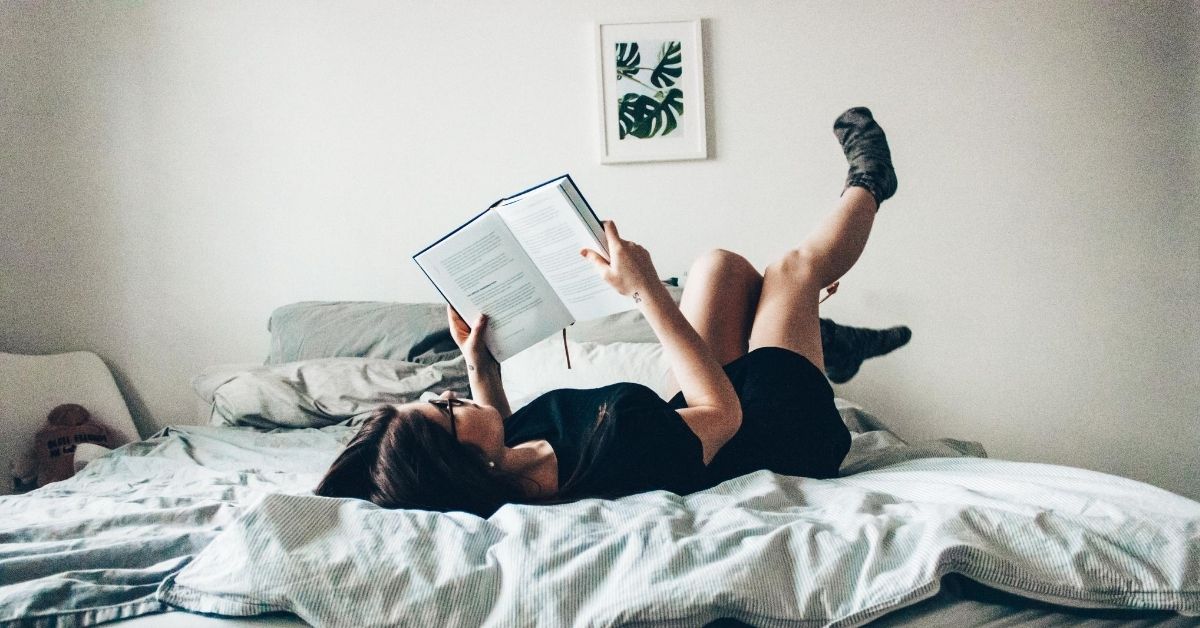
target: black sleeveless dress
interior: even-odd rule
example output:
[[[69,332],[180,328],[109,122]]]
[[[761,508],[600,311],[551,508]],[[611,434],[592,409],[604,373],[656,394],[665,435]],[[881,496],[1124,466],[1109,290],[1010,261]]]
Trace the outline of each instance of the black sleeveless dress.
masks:
[[[676,411],[688,406],[682,392],[666,402],[645,385],[621,383],[591,390],[563,389],[547,392],[513,414],[505,424],[507,446],[538,439],[547,439],[558,457],[559,485],[564,497],[616,497],[660,489],[683,495],[764,468],[781,474],[821,478],[837,477],[838,468],[849,449],[850,434],[835,407],[832,389],[823,373],[804,357],[782,347],[759,348],[725,365],[724,370],[737,390],[743,411],[743,423],[737,434],[726,443],[707,467],[703,463],[701,442]],[[573,476],[586,460],[578,477]]]

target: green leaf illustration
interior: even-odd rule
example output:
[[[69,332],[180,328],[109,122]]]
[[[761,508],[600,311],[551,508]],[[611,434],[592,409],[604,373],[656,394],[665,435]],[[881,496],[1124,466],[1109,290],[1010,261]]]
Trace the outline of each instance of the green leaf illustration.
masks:
[[[618,80],[626,76],[632,78],[638,73],[641,59],[638,43],[633,42],[631,43],[616,43],[616,68]]]
[[[665,136],[678,127],[678,119],[683,113],[683,91],[677,88],[671,88],[661,100],[634,93],[626,93],[618,102],[619,122],[619,138],[623,139],[628,135],[644,139],[660,135]]]
[[[652,84],[657,87],[666,87],[674,85],[676,81],[682,74],[682,65],[681,42],[675,41],[664,42],[659,52],[659,58],[657,66],[653,69],[650,79]]]

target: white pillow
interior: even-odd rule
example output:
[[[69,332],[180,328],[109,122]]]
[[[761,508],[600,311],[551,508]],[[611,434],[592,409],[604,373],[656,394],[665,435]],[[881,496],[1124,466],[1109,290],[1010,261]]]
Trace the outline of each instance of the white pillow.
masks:
[[[33,463],[36,432],[46,423],[48,413],[58,405],[68,403],[80,404],[90,412],[94,420],[108,429],[108,444],[115,447],[140,439],[125,401],[108,367],[99,356],[90,352],[79,351],[50,355],[25,355],[0,352],[0,431],[5,435],[0,441],[0,496],[13,493],[12,470],[26,471]]]
[[[660,343],[613,342],[604,343],[568,341],[572,369],[567,369],[561,336],[552,336],[503,362],[503,382],[511,407],[515,411],[547,391],[562,388],[589,389],[620,382],[632,382],[646,385],[666,400],[677,392],[670,375],[669,366]]]

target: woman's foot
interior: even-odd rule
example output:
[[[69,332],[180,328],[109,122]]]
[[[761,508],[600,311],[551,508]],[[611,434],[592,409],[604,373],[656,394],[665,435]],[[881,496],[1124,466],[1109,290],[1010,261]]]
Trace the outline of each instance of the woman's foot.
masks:
[[[855,107],[846,111],[836,119],[833,128],[835,136],[841,145],[850,167],[844,189],[854,186],[866,188],[874,197],[878,205],[895,194],[897,182],[885,133],[873,118],[871,111],[864,107]]]
[[[883,329],[858,328],[838,324],[829,319],[821,318],[820,325],[826,374],[832,383],[841,384],[851,379],[858,371],[864,360],[888,353],[906,344],[911,338],[912,332],[906,325]]]

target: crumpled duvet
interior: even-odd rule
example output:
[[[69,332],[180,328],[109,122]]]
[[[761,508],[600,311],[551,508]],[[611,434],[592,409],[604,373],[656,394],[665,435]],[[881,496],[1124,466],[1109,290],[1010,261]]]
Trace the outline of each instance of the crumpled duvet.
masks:
[[[908,461],[838,479],[817,480],[757,472],[683,498],[660,490],[614,501],[588,500],[555,507],[506,506],[486,521],[467,515],[383,510],[365,502],[308,496],[268,495],[162,586],[159,599],[188,610],[229,615],[290,611],[315,626],[387,626],[391,625],[498,626],[698,625],[727,616],[758,626],[855,625],[936,594],[942,576],[953,571],[993,587],[1043,601],[1079,607],[1165,609],[1200,616],[1200,503],[1133,481],[1071,467],[967,458],[928,458]]]
[[[20,496],[0,496],[0,626],[39,625],[83,626],[168,610],[154,594],[166,576],[179,570],[252,504],[272,493],[309,494],[353,430],[347,427],[260,432],[246,427],[171,426],[143,441],[132,443],[91,462],[74,477]]]
[[[504,620],[533,606],[545,621],[585,623],[599,617],[630,621],[672,613],[685,617],[740,616],[757,625],[779,613],[833,615],[869,602],[865,616],[934,594],[921,588],[881,602],[870,595],[886,580],[873,556],[894,556],[862,541],[883,533],[883,550],[898,531],[985,531],[1011,519],[991,520],[995,512],[1022,513],[1051,535],[1059,528],[1075,533],[1079,517],[1122,530],[1138,542],[1128,553],[1146,566],[1121,577],[1114,603],[1150,608],[1195,609],[1196,575],[1164,557],[1167,548],[1196,565],[1195,503],[1131,480],[1058,467],[959,458],[960,468],[946,457],[985,456],[979,444],[948,439],[907,444],[859,408],[839,404],[855,436],[840,479],[821,482],[757,473],[686,498],[655,492],[612,502],[591,501],[552,507],[507,507],[487,521],[464,515],[381,511],[366,503],[311,497],[311,490],[356,428],[340,425],[317,429],[262,430],[208,426],[175,426],[95,460],[75,477],[22,496],[0,496],[0,626],[88,625],[194,605],[243,614],[277,605],[300,610],[309,622],[328,625],[333,605],[300,608],[295,589],[258,587],[265,569],[236,570],[211,558],[249,539],[275,539],[277,534],[313,534],[314,592],[324,590],[336,598],[361,582],[362,572],[347,563],[334,581],[337,551],[380,555],[380,541],[363,531],[338,539],[331,512],[408,532],[387,542],[409,545],[407,561],[370,577],[379,590],[363,599],[382,605],[378,619],[403,610],[407,617],[437,617],[436,625]],[[843,584],[857,592],[852,596],[806,590],[806,575],[777,576],[775,561],[816,551],[805,539],[812,538],[853,540],[841,562]],[[1129,567],[1110,557],[1098,537],[1074,536],[1076,560],[1120,574]],[[934,522],[962,501],[986,498],[989,510],[955,524]],[[256,546],[263,563],[304,556],[302,546]],[[1149,574],[1156,573],[1164,593],[1122,597]],[[900,516],[911,511],[934,517],[918,528]],[[338,543],[342,548],[321,559],[315,547]],[[434,562],[447,538],[460,548]],[[984,538],[998,548],[1020,537]],[[311,531],[295,527],[302,517],[313,518]],[[937,555],[950,558],[964,550],[949,548]],[[851,519],[819,523],[831,513]],[[824,526],[849,525],[853,526],[816,534]],[[247,598],[230,595],[247,586]],[[939,569],[957,563],[934,560]],[[285,573],[299,574],[303,561]]]

